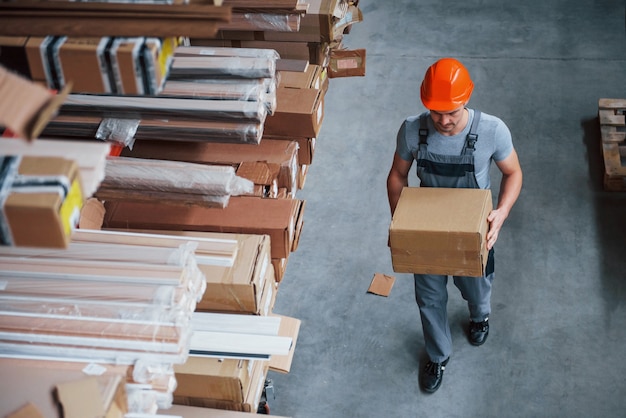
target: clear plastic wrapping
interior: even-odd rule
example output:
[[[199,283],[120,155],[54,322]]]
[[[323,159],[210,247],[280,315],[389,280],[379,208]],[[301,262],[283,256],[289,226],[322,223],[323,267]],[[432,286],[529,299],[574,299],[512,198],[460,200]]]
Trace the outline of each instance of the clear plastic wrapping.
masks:
[[[200,97],[205,99],[218,100],[229,100],[256,101],[264,104],[270,115],[274,113],[277,104],[276,91],[276,83],[274,78],[269,78],[249,80],[217,79],[201,79],[167,80],[161,92],[161,96]]]
[[[136,139],[154,140],[216,142],[257,144],[261,141],[263,133],[263,124],[258,122],[234,122],[194,121],[153,120],[142,121],[137,133]]]
[[[168,79],[172,80],[203,77],[204,78],[242,78],[247,79],[270,78],[275,76],[276,72],[276,60],[271,58],[257,57],[227,56],[216,56],[212,57],[202,56],[179,56],[174,57],[172,64],[169,70]]]
[[[267,31],[286,32],[297,32],[300,28],[300,15],[295,13],[291,14],[254,13],[253,13],[234,13],[231,23],[224,29],[233,30]]]
[[[200,120],[152,119],[145,119],[140,122],[135,136],[135,140],[151,140],[217,142],[259,144],[262,137],[263,131],[263,124],[258,121],[222,121]],[[98,117],[82,116],[61,116],[56,118],[48,124],[44,131],[45,136],[57,138],[95,138],[97,130],[102,119]]]
[[[267,110],[263,104],[264,103],[232,100],[206,100],[195,98],[190,98],[154,96],[130,96],[86,94],[69,94],[61,109],[61,115],[90,116],[105,118],[134,119],[157,119],[210,120],[225,120],[242,119],[260,121],[264,121],[267,115]]]
[[[253,189],[253,182],[237,176],[233,167],[229,166],[216,166],[174,161],[141,159],[129,157],[112,157],[107,160],[106,175],[101,187],[124,189],[136,189],[150,191],[221,196],[226,195],[238,195],[250,193]]]
[[[129,412],[154,414],[157,410],[171,408],[176,382],[173,365],[185,363],[189,355],[192,333],[191,316],[206,287],[206,279],[198,266],[198,254],[236,252],[236,241],[223,239],[201,239],[148,234],[119,233],[114,231],[76,231],[82,240],[74,241],[64,250],[15,247],[0,248],[0,357],[82,362],[89,364],[112,364],[132,366],[132,377],[126,385]]]
[[[221,47],[199,46],[178,46],[175,51],[175,56],[197,56],[220,57],[227,57],[231,56],[242,57],[261,57],[276,60],[280,59],[280,55],[275,49],[255,48],[237,48]]]

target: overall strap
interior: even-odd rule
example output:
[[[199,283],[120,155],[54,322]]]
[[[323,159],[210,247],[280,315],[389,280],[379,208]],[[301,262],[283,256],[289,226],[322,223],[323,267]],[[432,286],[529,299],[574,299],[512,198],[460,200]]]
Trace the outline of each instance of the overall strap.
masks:
[[[479,110],[475,110],[473,120],[471,125],[470,130],[467,136],[463,151],[463,154],[473,154],[475,148],[475,144],[478,139],[477,128],[478,130],[478,125],[480,121],[481,113]]]
[[[419,141],[419,149],[425,151],[427,147],[427,139],[429,133],[427,119],[428,121],[428,115],[424,114],[423,113],[420,117]]]

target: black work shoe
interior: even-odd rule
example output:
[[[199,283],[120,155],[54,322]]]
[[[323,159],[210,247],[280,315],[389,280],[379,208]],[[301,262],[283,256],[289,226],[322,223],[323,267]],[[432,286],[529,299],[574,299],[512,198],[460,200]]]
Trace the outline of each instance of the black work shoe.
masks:
[[[428,361],[425,366],[421,375],[421,385],[423,390],[429,393],[433,393],[438,389],[442,382],[443,373],[448,362],[450,358],[448,358],[441,363],[435,363],[431,361]]]
[[[479,346],[483,344],[486,340],[488,336],[489,332],[489,327],[488,318],[481,322],[474,322],[470,320],[469,329],[469,340],[472,345]]]

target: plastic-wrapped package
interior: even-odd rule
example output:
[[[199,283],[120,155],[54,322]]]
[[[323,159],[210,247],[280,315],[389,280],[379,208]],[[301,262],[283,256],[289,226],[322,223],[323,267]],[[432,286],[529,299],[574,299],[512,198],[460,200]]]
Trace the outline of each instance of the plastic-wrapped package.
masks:
[[[275,76],[276,72],[276,60],[271,58],[257,57],[225,56],[175,56],[169,70],[168,79],[173,80],[204,77],[205,78],[240,78],[247,79],[270,78]]]
[[[61,107],[60,115],[93,116],[104,118],[137,119],[154,119],[211,120],[247,120],[264,121],[267,115],[267,110],[262,103],[232,100],[222,100],[218,101],[193,98],[167,97],[157,96],[130,96],[87,94],[70,94]]]
[[[107,160],[106,174],[100,188],[96,193],[96,197],[105,200],[127,200],[144,201],[156,198],[178,204],[195,204],[212,207],[225,207],[231,195],[252,194],[254,187],[253,182],[236,175],[235,170],[232,166],[207,165],[164,160],[155,160],[126,157],[112,157]]]
[[[207,238],[92,230],[77,230],[75,238],[66,250],[12,247],[0,248],[0,352],[0,357],[80,362],[91,364],[111,364],[133,366],[126,385],[130,413],[150,413],[171,407],[176,383],[173,365],[185,363],[189,355],[193,331],[191,316],[206,287],[206,279],[198,266],[202,264],[231,265],[238,247],[237,240],[217,237]]]
[[[166,81],[160,94],[163,96],[198,97],[214,100],[228,100],[257,101],[263,103],[266,107],[270,115],[274,113],[277,104],[276,93],[276,84],[275,79],[269,78],[246,80],[193,78],[195,79],[171,80]]]
[[[221,27],[222,29],[231,30],[256,31],[296,32],[300,29],[300,23],[301,19],[300,14],[292,13],[283,14],[263,13],[234,13],[230,23]]]
[[[207,165],[165,160],[155,160],[126,157],[111,157],[107,160],[106,175],[102,185],[108,187],[135,188],[144,190],[165,191],[184,193],[222,195],[228,194],[235,195],[250,192],[252,189],[240,189],[246,184],[234,181],[236,176],[234,167],[228,166]]]
[[[235,48],[221,47],[199,46],[181,46],[176,47],[174,54],[176,56],[202,56],[225,57],[231,56],[244,57],[262,57],[275,60],[280,59],[280,55],[275,49],[255,48]]]
[[[210,142],[242,143],[259,144],[263,134],[263,124],[258,121],[236,121],[186,120],[182,121],[174,119],[145,119],[140,121],[134,140],[156,140],[179,141]],[[46,127],[43,134],[50,138],[95,138],[102,119],[96,116],[73,116],[63,115],[55,118]]]

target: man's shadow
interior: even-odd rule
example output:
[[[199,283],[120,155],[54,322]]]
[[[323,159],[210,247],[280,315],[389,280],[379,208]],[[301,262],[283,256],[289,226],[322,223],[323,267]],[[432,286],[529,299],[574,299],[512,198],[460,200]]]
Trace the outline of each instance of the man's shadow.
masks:
[[[601,290],[605,304],[605,327],[610,328],[612,315],[622,304],[626,303],[626,257],[624,251],[626,247],[626,191],[604,191],[604,172],[605,172],[599,121],[597,117],[580,121],[584,134],[583,141],[587,150],[587,160],[589,176],[589,184],[593,191],[595,218],[587,220],[581,219],[580,222],[595,222],[597,236],[596,240],[592,240],[587,244],[597,246],[597,252],[600,258],[600,264],[599,279],[601,283]]]

